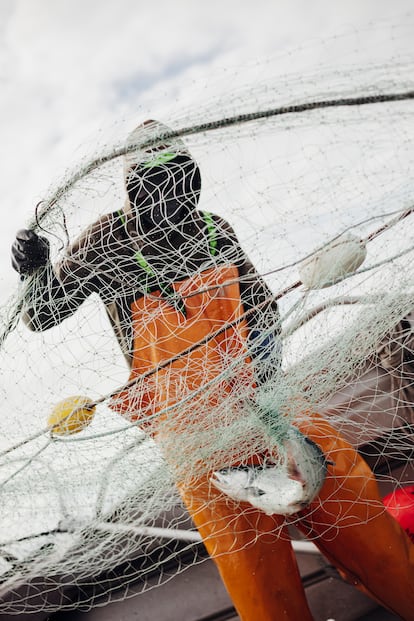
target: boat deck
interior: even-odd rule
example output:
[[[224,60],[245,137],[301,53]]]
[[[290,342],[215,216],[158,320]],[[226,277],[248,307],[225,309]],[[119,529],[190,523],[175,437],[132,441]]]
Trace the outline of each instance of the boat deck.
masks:
[[[138,597],[112,603],[102,608],[96,608],[86,613],[74,611],[57,613],[49,617],[50,621],[124,621],[190,621],[240,621],[221,582],[217,571],[212,561],[207,560],[176,576],[170,582],[142,594]],[[315,621],[398,621],[400,618],[379,607],[369,598],[350,585],[346,584],[332,566],[318,554],[297,553],[298,561],[307,598]]]
[[[103,607],[95,608],[88,612],[73,611],[56,613],[49,617],[49,621],[141,621],[212,621],[240,621],[226,592],[213,562],[207,558],[202,563],[196,564],[164,584],[132,598],[122,600],[122,591],[119,592],[120,601],[115,601]],[[315,621],[397,621],[401,618],[392,614],[378,605],[351,585],[343,581],[334,567],[319,553],[296,552],[297,559],[308,602]],[[377,457],[370,457],[370,450],[367,446],[368,450],[365,456],[379,476],[379,483],[382,494],[386,495],[392,488],[391,478],[380,476],[390,474],[402,483],[414,481],[414,472],[413,455],[396,454],[394,460],[378,463]],[[300,534],[293,531],[294,538],[300,539]],[[152,579],[155,587],[158,577],[154,575]],[[373,450],[374,455],[379,453]]]
[[[235,621],[239,619],[223,585],[213,562],[209,559],[202,543],[195,543],[189,548],[187,544],[177,541],[172,559],[165,550],[165,558],[160,567],[149,572],[145,592],[136,597],[132,595],[142,590],[142,583],[124,585],[126,570],[132,576],[135,569],[142,569],[145,556],[138,555],[122,566],[116,567],[107,575],[101,575],[94,578],[65,576],[60,585],[48,590],[38,588],[43,584],[41,578],[3,594],[2,601],[12,604],[15,615],[0,614],[0,621],[222,621]],[[398,617],[385,610],[350,584],[344,582],[336,570],[318,551],[306,552],[296,551],[297,559],[308,602],[315,621],[398,621]],[[414,448],[404,454],[400,451],[401,444],[396,437],[394,445],[392,434],[385,440],[393,460],[377,457],[384,454],[378,446],[366,445],[361,452],[377,475],[382,495],[386,495],[395,485],[396,479],[403,485],[414,481]],[[45,596],[49,606],[63,602],[75,608],[69,611],[60,610],[52,614],[42,610]],[[88,601],[92,597],[95,608],[88,611],[77,609],[77,602]],[[25,598],[29,600],[36,611],[36,597],[39,603],[38,612],[26,613]],[[292,528],[293,540],[301,540],[300,534]],[[191,520],[185,527],[180,513],[180,527],[192,528]],[[159,568],[165,580],[161,586]],[[108,586],[112,591],[108,602]],[[148,562],[151,567],[153,562],[148,557]]]

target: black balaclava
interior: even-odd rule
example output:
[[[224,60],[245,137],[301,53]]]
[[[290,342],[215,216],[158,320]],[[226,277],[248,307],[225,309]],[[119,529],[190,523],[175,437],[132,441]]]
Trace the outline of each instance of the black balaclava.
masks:
[[[201,175],[198,167],[181,140],[176,139],[170,144],[164,144],[155,148],[126,154],[125,179],[129,205],[129,209],[136,220],[140,230],[144,233],[174,229],[189,216],[197,206],[201,188]],[[151,121],[134,131],[131,136],[137,141],[137,136],[142,141],[144,132],[148,133],[148,128],[157,130],[159,135],[161,129],[164,133],[169,129],[161,124]]]

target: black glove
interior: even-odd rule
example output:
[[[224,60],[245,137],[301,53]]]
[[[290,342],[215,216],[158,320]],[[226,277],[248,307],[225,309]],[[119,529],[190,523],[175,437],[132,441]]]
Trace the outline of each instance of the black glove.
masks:
[[[26,275],[30,274],[40,267],[45,265],[48,261],[49,257],[49,244],[48,240],[40,236],[28,229],[22,229],[17,232],[16,239],[12,245],[11,252],[12,257],[11,261],[13,267],[19,274]]]

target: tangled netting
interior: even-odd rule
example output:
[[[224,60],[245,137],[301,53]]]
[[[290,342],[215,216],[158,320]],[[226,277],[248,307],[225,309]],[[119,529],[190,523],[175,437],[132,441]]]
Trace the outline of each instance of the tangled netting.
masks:
[[[404,32],[393,30],[388,40],[403,47],[375,63],[361,56],[361,32],[338,70],[321,68],[309,75],[255,78],[248,84],[161,121],[121,132],[121,140],[110,141],[49,192],[28,226],[50,242],[50,262],[22,280],[15,294],[2,307],[0,433],[0,494],[1,500],[0,565],[3,597],[0,610],[10,613],[77,606],[86,608],[114,597],[124,597],[168,580],[175,573],[205,556],[184,504],[185,490],[191,489],[198,502],[210,502],[204,490],[213,472],[264,458],[283,469],[287,463],[286,440],[293,426],[300,426],[312,412],[319,412],[357,448],[368,453],[379,480],[396,487],[389,463],[412,449],[414,348],[410,315],[414,298],[414,194],[412,181],[414,158],[414,58],[403,48]],[[167,232],[162,211],[175,204]],[[234,501],[234,512],[243,512],[245,504]],[[245,543],[257,536],[253,527]],[[62,586],[72,584],[70,597]]]

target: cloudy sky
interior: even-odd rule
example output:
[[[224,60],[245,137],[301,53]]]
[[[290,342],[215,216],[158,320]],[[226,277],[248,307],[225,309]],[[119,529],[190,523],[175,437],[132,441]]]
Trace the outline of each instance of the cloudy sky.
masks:
[[[131,119],[132,124],[142,120],[140,109],[144,101],[149,108],[152,97],[155,110],[160,103],[159,93],[164,92],[164,106],[170,97],[186,105],[190,95],[188,88],[189,80],[207,79],[228,65],[243,70],[244,63],[269,58],[308,42],[366,26],[369,22],[384,19],[403,20],[412,0],[337,0],[254,0],[158,0],[152,3],[141,0],[0,0],[0,74],[1,86],[0,109],[0,160],[2,164],[0,179],[4,240],[0,253],[3,276],[8,282],[9,246],[16,229],[25,224],[32,214],[34,206],[64,170],[76,165],[77,149],[100,131],[122,119]]]

